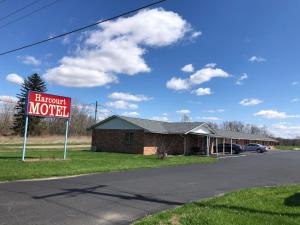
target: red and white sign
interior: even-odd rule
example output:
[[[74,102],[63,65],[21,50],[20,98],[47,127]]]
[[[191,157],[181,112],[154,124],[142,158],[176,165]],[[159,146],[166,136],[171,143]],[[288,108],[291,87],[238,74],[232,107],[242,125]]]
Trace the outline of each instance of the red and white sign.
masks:
[[[71,98],[67,97],[59,96],[48,94],[31,91],[29,91],[28,96],[26,110],[27,115],[32,116],[53,117],[66,118],[70,118]]]

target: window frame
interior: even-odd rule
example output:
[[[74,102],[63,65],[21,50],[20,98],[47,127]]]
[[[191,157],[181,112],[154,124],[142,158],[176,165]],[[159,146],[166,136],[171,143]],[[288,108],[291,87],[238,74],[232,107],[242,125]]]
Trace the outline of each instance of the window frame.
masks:
[[[127,145],[132,145],[133,143],[134,132],[126,132],[125,135],[125,140]]]

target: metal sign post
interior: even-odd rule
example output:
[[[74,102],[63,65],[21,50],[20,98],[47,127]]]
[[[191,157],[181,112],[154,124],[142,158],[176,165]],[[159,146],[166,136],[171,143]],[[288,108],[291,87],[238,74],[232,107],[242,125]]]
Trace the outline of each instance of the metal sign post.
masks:
[[[67,144],[68,134],[69,124],[69,120],[70,119],[66,120],[66,128],[65,135],[64,150],[64,160],[66,160],[67,152]]]
[[[23,148],[22,157],[22,161],[25,161],[26,148],[27,138],[28,122],[28,117],[26,114],[25,124],[24,139]]]

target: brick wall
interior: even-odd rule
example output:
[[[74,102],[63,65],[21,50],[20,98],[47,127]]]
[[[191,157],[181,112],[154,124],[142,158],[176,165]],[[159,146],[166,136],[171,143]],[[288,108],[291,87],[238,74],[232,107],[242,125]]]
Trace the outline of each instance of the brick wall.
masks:
[[[131,153],[139,154],[143,154],[144,140],[144,131],[140,130],[127,130],[105,129],[94,129],[92,133],[92,147],[93,147],[100,151],[108,152]],[[126,138],[126,134],[129,132],[133,133],[132,139],[132,143],[128,145],[128,141]]]
[[[131,153],[149,155],[156,154],[157,148],[162,145],[163,141],[165,145],[169,154],[184,154],[184,139],[181,135],[173,134],[163,135],[161,134],[145,133],[141,130],[128,130],[106,129],[94,129],[92,133],[92,147],[100,151],[109,152]],[[188,153],[192,147],[201,147],[204,143],[201,142],[205,141],[200,136],[199,140],[198,137],[193,135],[189,136],[187,140]],[[126,138],[126,133],[133,132],[132,144],[128,144],[128,140]]]
[[[158,147],[162,145],[163,141],[165,145],[169,154],[183,154],[184,147],[183,144],[183,137],[179,135],[171,134],[166,135],[160,134],[145,133],[144,136],[144,154],[149,154],[152,150],[152,154],[155,154]]]

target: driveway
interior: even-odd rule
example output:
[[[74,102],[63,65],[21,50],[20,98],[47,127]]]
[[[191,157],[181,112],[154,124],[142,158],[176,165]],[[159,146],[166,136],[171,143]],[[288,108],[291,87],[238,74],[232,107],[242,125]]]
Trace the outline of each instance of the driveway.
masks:
[[[113,224],[127,224],[146,215],[177,206],[192,201],[247,187],[264,186],[270,186],[282,184],[300,183],[300,152],[286,151],[277,152],[273,151],[263,154],[249,153],[245,156],[220,159],[217,163],[204,165],[192,165],[154,169],[143,169],[114,173],[106,173],[54,180],[10,182],[0,184],[0,224],[14,225],[19,224],[41,224],[45,225],[64,224],[76,225]]]

